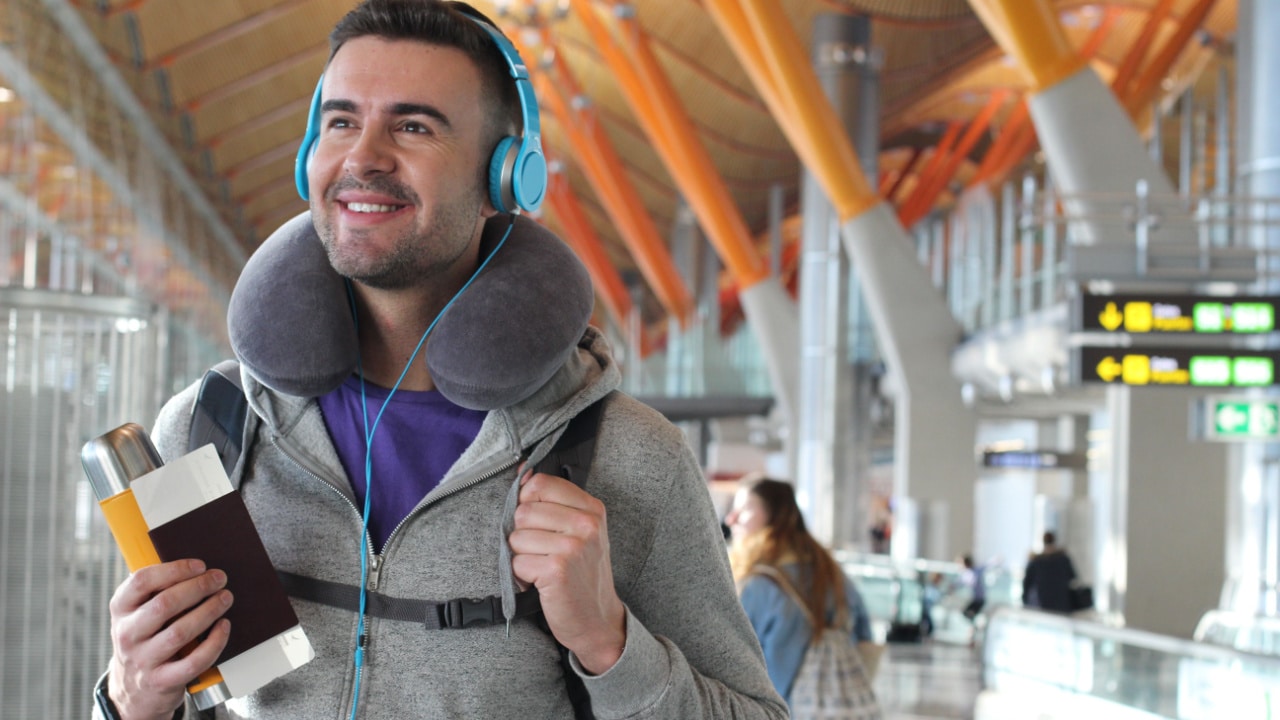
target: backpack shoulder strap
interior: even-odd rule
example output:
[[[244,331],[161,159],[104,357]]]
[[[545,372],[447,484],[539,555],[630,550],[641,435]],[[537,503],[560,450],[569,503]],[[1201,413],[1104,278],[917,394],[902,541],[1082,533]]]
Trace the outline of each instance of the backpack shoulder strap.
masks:
[[[233,473],[243,451],[248,408],[241,382],[238,360],[230,359],[222,361],[206,372],[201,384],[192,413],[187,450],[192,451],[207,444],[213,444],[231,481],[234,488],[239,489],[239,478]]]
[[[606,397],[595,402],[580,412],[570,420],[564,432],[545,458],[535,466],[535,471],[564,477],[582,489],[585,485],[594,455],[597,433]]]
[[[849,623],[848,608],[840,605],[836,609],[834,622],[829,624],[825,621],[818,623],[807,603],[795,585],[784,571],[770,565],[758,564],[751,569],[750,574],[757,575],[767,578],[780,588],[789,599],[799,607],[812,628],[845,628]]]

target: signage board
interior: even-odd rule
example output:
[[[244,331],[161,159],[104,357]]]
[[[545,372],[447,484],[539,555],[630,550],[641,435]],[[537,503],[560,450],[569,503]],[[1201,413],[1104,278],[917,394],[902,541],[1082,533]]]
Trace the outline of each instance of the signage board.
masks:
[[[1083,469],[1087,466],[1087,460],[1082,453],[1063,453],[1047,451],[1033,451],[1019,450],[1017,451],[986,451],[982,453],[981,463],[983,467],[1016,470],[1050,470]]]
[[[1195,435],[1201,439],[1220,441],[1280,440],[1280,399],[1254,399],[1237,396],[1218,395],[1197,399],[1193,413]]]
[[[1096,294],[1084,292],[1079,295],[1074,329],[1084,331],[1146,335],[1188,334],[1197,335],[1251,334],[1268,333],[1276,330],[1277,310],[1280,306],[1280,296],[1240,296],[1112,294]]]
[[[1264,387],[1277,384],[1277,368],[1280,364],[1280,352],[1239,350],[1227,348],[1217,349],[1170,347],[1107,347],[1085,346],[1074,349],[1072,359],[1072,374],[1075,382],[1120,384],[1133,386],[1156,385],[1216,388],[1235,388]]]

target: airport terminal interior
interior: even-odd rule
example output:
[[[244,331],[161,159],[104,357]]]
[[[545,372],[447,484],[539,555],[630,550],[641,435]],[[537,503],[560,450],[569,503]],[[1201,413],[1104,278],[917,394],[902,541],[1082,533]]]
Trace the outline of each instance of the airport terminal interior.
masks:
[[[596,297],[593,319],[620,360],[623,387],[683,429],[722,518],[741,480],[764,475],[793,483],[810,531],[832,550],[863,596],[883,655],[873,685],[888,720],[1265,719],[1280,717],[1280,61],[1280,0],[473,0],[513,41],[535,91],[548,178],[542,206],[530,214],[572,248],[590,275]],[[241,268],[273,231],[308,208],[295,187],[295,159],[328,52],[328,32],[355,0],[0,0],[0,705],[3,718],[87,718],[110,651],[108,600],[128,572],[80,460],[84,444],[129,421],[150,427],[164,401],[233,353],[226,317]],[[1047,532],[1075,563],[1072,612],[1045,612],[1023,591],[1029,562],[1044,551]],[[972,619],[965,612],[979,583],[986,604]]]

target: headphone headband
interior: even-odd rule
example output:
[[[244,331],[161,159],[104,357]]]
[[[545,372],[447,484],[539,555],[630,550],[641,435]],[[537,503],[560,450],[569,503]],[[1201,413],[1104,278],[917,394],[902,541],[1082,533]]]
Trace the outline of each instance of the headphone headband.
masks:
[[[489,161],[488,186],[491,204],[500,212],[533,212],[539,208],[544,198],[547,186],[547,166],[541,147],[539,110],[535,94],[526,66],[515,47],[498,29],[485,19],[464,11],[459,12],[482,28],[498,49],[515,83],[522,119],[522,129],[519,137],[507,136],[498,141]],[[295,163],[295,183],[300,196],[309,201],[309,165],[319,140],[323,74],[316,86],[309,109],[307,126]]]

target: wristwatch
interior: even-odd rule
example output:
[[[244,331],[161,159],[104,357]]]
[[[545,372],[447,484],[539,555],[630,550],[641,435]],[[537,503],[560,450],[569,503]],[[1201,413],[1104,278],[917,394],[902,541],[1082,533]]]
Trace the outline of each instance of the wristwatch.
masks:
[[[94,688],[94,698],[96,706],[103,720],[121,720],[117,710],[109,696],[107,689],[108,677],[109,673],[104,673],[97,682]]]

